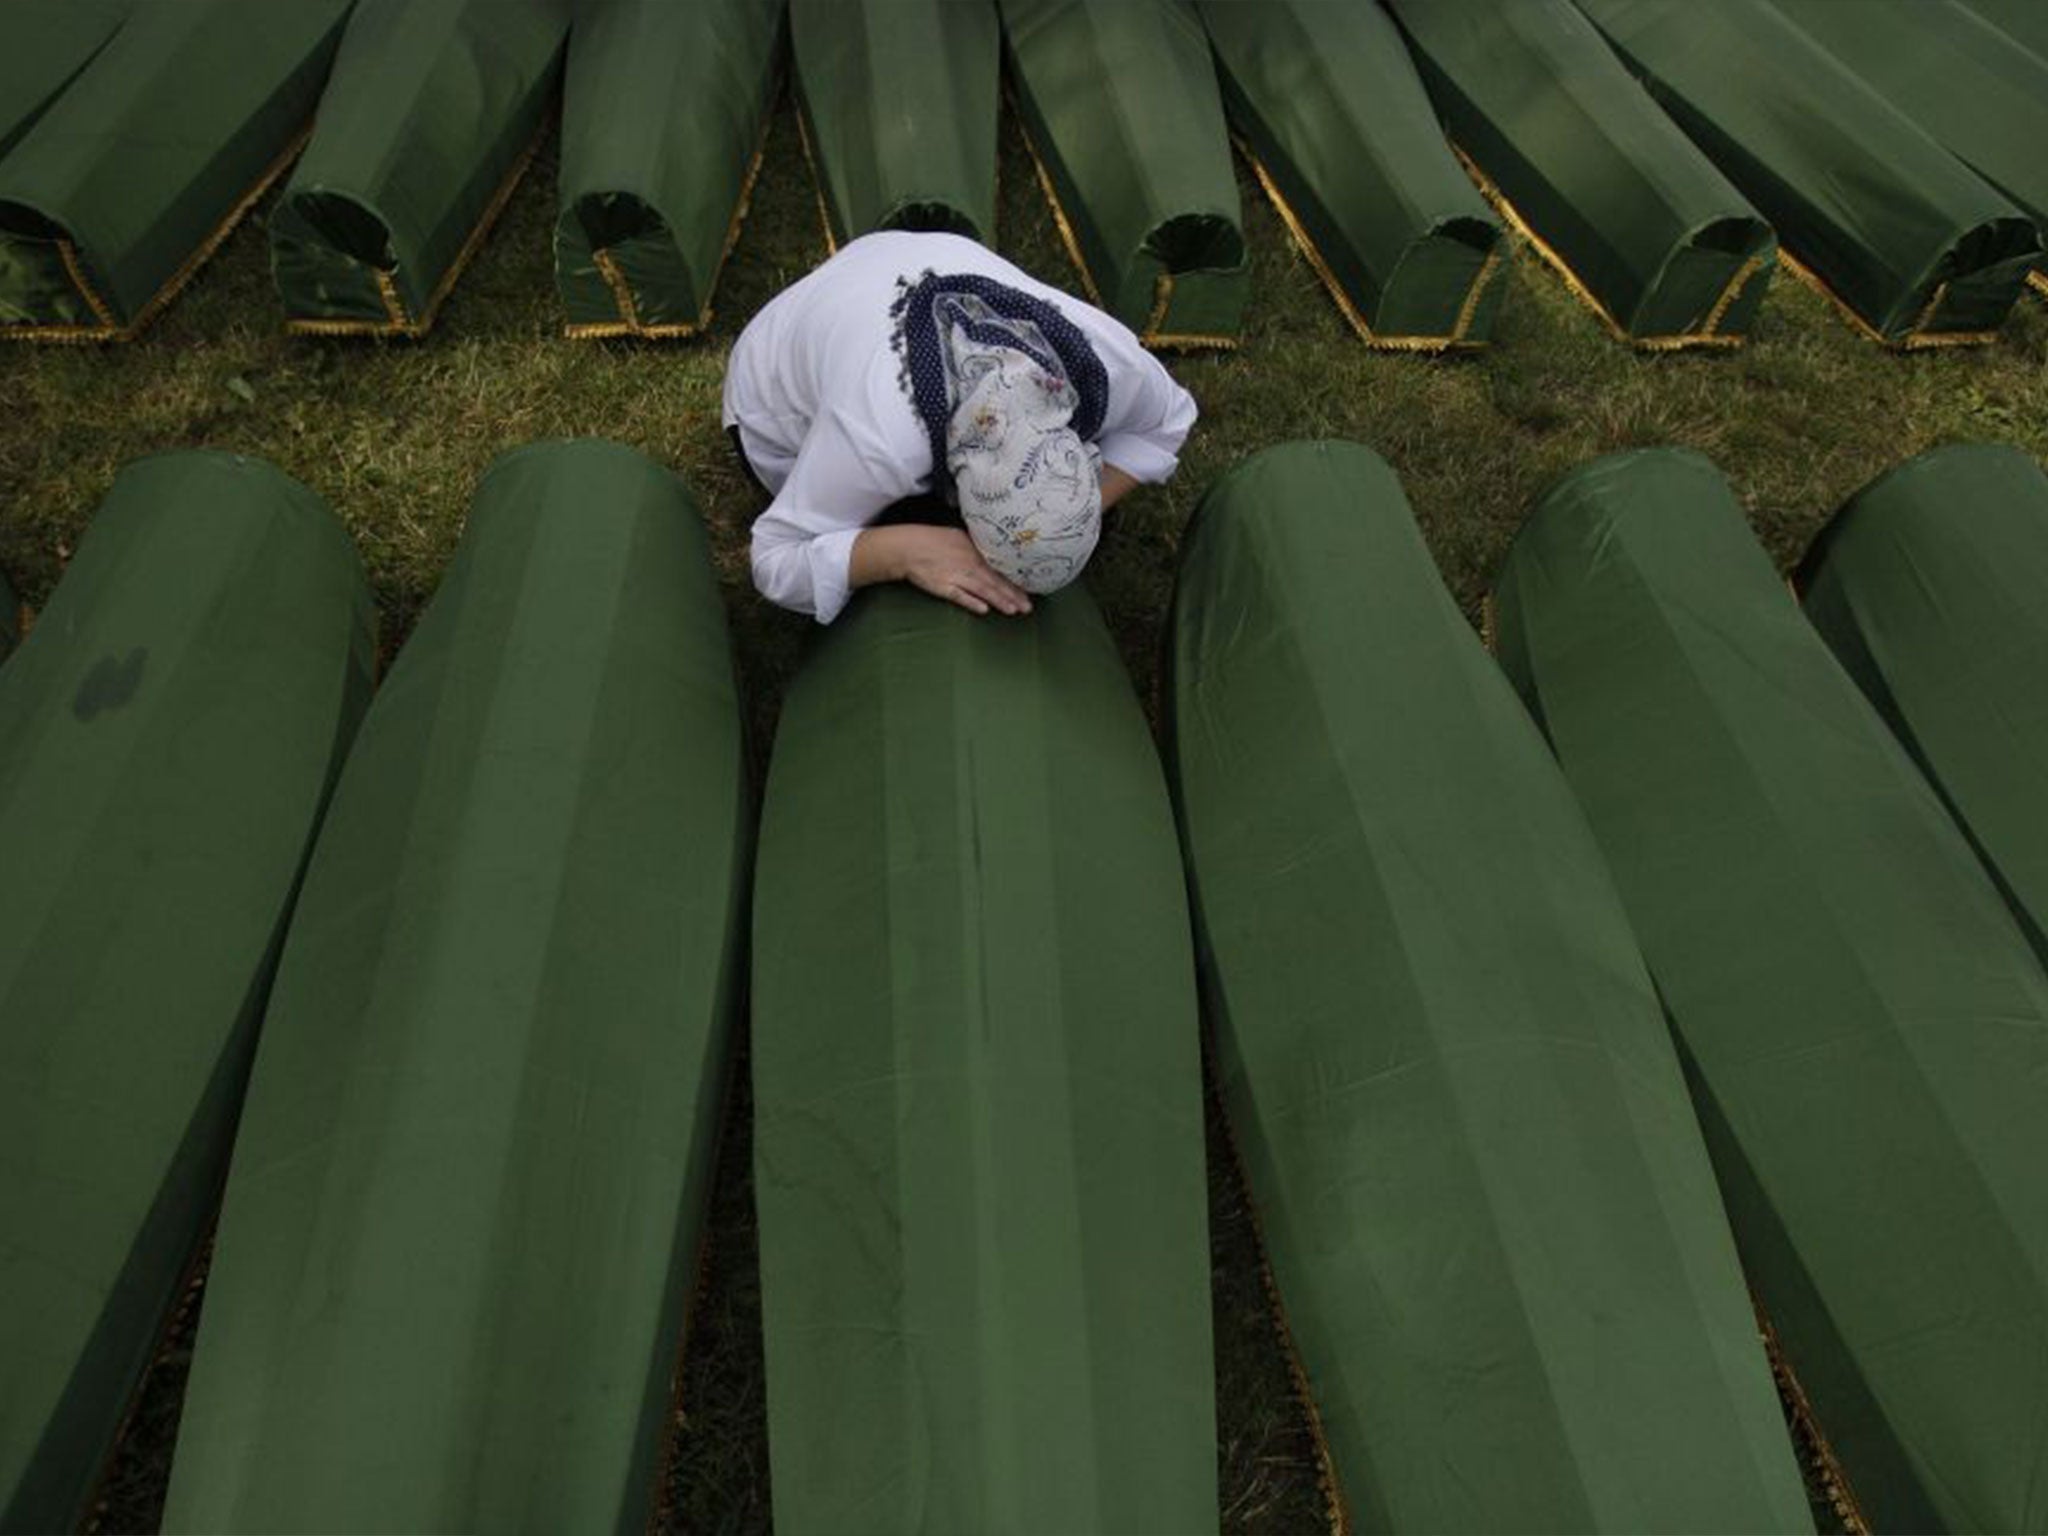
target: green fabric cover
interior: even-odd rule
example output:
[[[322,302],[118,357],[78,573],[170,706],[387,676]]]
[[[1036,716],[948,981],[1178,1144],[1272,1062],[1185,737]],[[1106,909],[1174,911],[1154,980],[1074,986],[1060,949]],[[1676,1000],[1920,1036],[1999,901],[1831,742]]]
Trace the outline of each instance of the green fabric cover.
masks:
[[[288,314],[299,328],[417,334],[426,330],[542,127],[558,75],[569,26],[568,0],[357,0],[317,114],[316,130],[270,221],[273,273]]]
[[[1393,0],[1422,72],[1452,137],[1613,328],[1634,342],[1742,338],[1752,326],[1775,264],[1775,239],[1769,225],[1642,89],[1572,0]]]
[[[568,58],[555,258],[556,281],[574,333],[690,334],[709,323],[714,287],[743,214],[781,73],[782,0],[587,0],[576,21]]]
[[[370,596],[348,537],[314,494],[258,460],[184,451],[133,462],[116,480],[35,630],[0,679],[0,1273],[0,1531],[73,1529],[214,1209],[277,946],[322,806],[370,692]]]
[[[2002,323],[2041,248],[2040,236],[2020,210],[1948,153],[1764,0],[1577,0],[1679,124],[1773,224],[1784,246],[1873,332],[1891,344],[1986,333]]]
[[[942,230],[991,241],[995,223],[1001,29],[991,0],[789,0],[795,89],[829,242],[835,245],[877,229]]]
[[[530,447],[502,457],[484,479],[456,558],[375,702],[339,787],[285,948],[235,1152],[176,1455],[166,1524],[196,1531],[641,1531],[646,1529],[717,1130],[736,997],[750,823],[726,620],[695,503],[679,479],[632,450],[586,441]]]
[[[1214,63],[1199,20],[1184,0],[1000,0],[1017,104],[1091,299],[1154,344],[1218,342],[1236,336],[1249,293],[1249,268],[1225,116]]]
[[[1647,451],[1596,460],[1549,492],[1513,547],[1497,593],[1502,662],[1540,719],[1604,851],[1678,1037],[1745,1266],[1872,1529],[2034,1531],[2048,1526],[2048,1215],[2040,1184],[2048,1159],[2048,983],[1986,875],[1924,781],[1803,617],[1716,468],[1691,452]]]
[[[2044,61],[2048,61],[2048,9],[2037,0],[1961,0],[1965,6],[1994,25],[2020,46]]]
[[[1364,447],[1320,442],[1269,449],[1226,476],[1204,498],[1184,547],[1171,628],[1170,748],[1220,1081],[1270,1264],[1346,1503],[1357,1529],[1385,1531],[1780,1531],[1812,1528],[1803,1486],[1710,1166],[1659,1004],[1602,859],[1541,737],[1440,581],[1392,470]]]
[[[1500,226],[1443,141],[1435,116],[1395,26],[1377,5],[1330,5],[1324,0],[1202,0],[1201,15],[1214,48],[1230,119],[1289,223],[1351,322],[1368,342],[1390,346],[1484,342],[1500,300]]]
[[[1808,616],[1938,790],[1991,869],[2037,951],[2048,961],[2048,661],[2048,618],[2040,606],[2048,585],[2048,475],[2023,450],[2002,446],[1952,446],[1921,455],[1878,479],[1848,502],[1816,545],[1803,581]]]
[[[1117,651],[1089,595],[1079,585],[1039,601],[1029,619],[979,618],[900,585],[863,594],[826,632],[786,699],[766,792],[753,939],[754,1142],[774,1518],[779,1532],[1195,1532],[1218,1524],[1199,1028],[1192,951],[1170,807],[1155,749]]]
[[[1920,0],[1903,6],[1894,0],[1772,0],[1780,10],[1895,107],[2024,210],[2039,229],[2048,230],[2048,160],[2041,151],[2048,142],[2048,62],[2013,44],[2008,35],[1957,0]]]
[[[71,85],[0,163],[0,331],[118,337],[138,327],[174,292],[275,170],[311,118],[350,0],[137,0],[130,16]],[[90,286],[88,293],[71,275],[67,249]]]
[[[112,36],[134,0],[0,0],[0,157],[13,146]]]

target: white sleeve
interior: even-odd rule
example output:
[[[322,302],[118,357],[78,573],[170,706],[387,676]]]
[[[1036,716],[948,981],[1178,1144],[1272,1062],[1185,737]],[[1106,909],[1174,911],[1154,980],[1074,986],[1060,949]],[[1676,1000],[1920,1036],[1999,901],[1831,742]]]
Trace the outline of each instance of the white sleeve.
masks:
[[[837,411],[828,410],[812,423],[787,477],[769,507],[754,520],[751,542],[751,568],[756,589],[778,605],[831,623],[850,597],[849,571],[852,547],[860,531],[884,509],[916,488],[900,468],[892,468]]]
[[[1196,401],[1171,376],[1160,361],[1132,340],[1129,346],[1097,347],[1109,376],[1109,404],[1097,443],[1104,461],[1142,483],[1159,483],[1171,478],[1178,466],[1178,452],[1197,418]]]

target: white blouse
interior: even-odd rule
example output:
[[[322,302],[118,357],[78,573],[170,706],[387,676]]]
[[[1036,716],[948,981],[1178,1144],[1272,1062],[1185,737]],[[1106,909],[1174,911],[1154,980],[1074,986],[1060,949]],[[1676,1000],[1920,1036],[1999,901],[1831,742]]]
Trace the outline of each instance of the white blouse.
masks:
[[[1194,400],[1121,322],[1080,300],[1040,283],[972,239],[944,233],[878,232],[856,240],[770,301],[749,323],[732,347],[723,392],[723,424],[738,427],[743,451],[775,499],[753,524],[751,558],[754,584],[771,601],[830,623],[848,601],[851,549],[858,532],[891,504],[930,488],[934,467],[931,440],[911,401],[892,340],[899,279],[914,282],[926,273],[983,275],[1055,306],[1088,340],[1107,375],[1107,405],[1097,443],[1105,461],[1143,484],[1169,479],[1197,414]]]

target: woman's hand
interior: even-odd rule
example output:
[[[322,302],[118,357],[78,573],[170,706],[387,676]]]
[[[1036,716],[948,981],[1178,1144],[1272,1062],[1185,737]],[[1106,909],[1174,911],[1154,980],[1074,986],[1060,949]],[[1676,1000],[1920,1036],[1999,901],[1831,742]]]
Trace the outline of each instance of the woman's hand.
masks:
[[[856,588],[899,579],[982,616],[993,610],[1014,616],[1031,612],[1029,595],[991,569],[965,530],[940,526],[901,525],[864,529],[853,542],[848,583]]]

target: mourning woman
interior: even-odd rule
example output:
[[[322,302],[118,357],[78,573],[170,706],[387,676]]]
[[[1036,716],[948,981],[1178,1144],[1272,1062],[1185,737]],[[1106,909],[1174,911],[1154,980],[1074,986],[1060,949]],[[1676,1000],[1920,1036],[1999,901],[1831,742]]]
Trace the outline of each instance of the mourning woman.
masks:
[[[1103,512],[1137,485],[1169,479],[1197,412],[1193,400],[1118,320],[1027,275],[974,241],[950,234],[886,232],[860,237],[766,305],[732,348],[722,414],[746,465],[773,499],[753,525],[751,559],[756,587],[774,602],[830,623],[856,588],[899,579],[978,614],[1027,614],[1031,595],[1051,592],[1077,577],[1096,545]],[[943,521],[905,522],[884,513],[924,495],[956,510]]]

